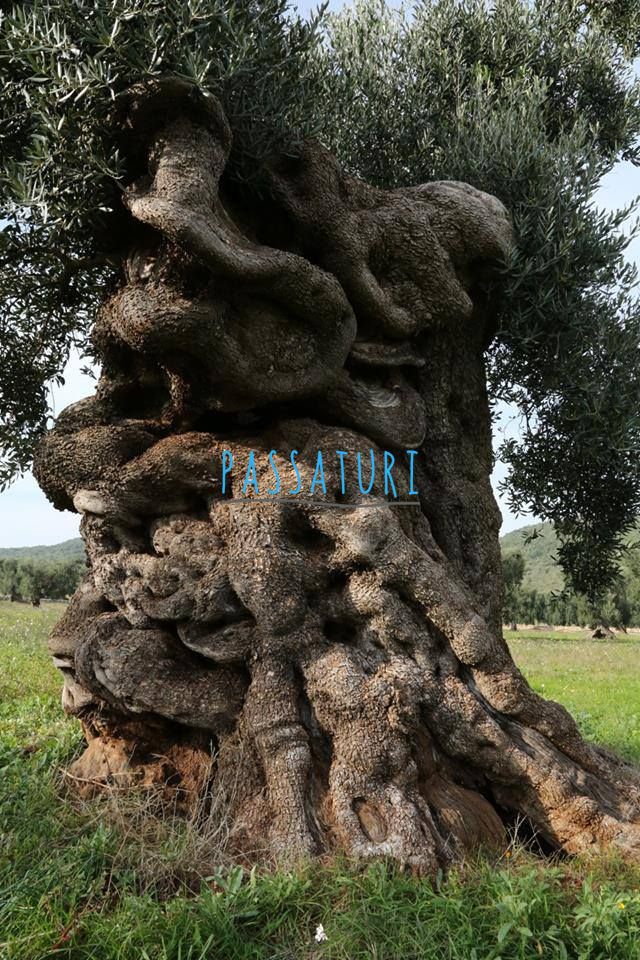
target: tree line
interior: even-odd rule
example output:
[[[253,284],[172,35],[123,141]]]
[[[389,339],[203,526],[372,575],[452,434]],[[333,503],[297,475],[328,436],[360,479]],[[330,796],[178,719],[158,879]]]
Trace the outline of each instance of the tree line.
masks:
[[[68,598],[76,590],[85,570],[85,564],[83,560],[62,561],[45,563],[11,558],[0,560],[0,597],[16,602],[29,602],[36,606],[44,599],[61,600]]]
[[[503,622],[513,627],[518,623],[544,623],[560,626],[576,625],[583,627],[592,627],[602,625],[625,629],[629,627],[640,627],[640,560],[636,559],[629,577],[621,577],[609,591],[596,602],[590,601],[586,596],[567,590],[557,593],[547,593],[533,589],[526,589],[522,586],[526,565],[521,553],[512,553],[502,558],[505,587],[505,598],[503,610]]]

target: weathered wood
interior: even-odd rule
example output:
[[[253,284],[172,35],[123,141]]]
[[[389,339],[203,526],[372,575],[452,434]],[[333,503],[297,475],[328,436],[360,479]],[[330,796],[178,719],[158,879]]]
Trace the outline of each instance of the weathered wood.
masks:
[[[508,217],[499,201],[461,183],[439,183],[385,192],[344,174],[320,144],[306,143],[297,157],[275,157],[264,173],[265,195],[249,199],[224,183],[232,135],[219,104],[174,81],[132,90],[120,107],[127,149],[147,166],[124,194],[133,227],[119,286],[107,299],[95,330],[105,363],[96,395],[66,410],[41,445],[37,461],[38,480],[56,506],[80,510],[90,572],[50,641],[65,678],[65,708],[82,718],[90,745],[72,770],[77,783],[158,781],[197,790],[215,755],[214,777],[230,784],[229,813],[239,851],[271,850],[290,859],[338,850],[361,857],[390,856],[419,870],[434,871],[475,845],[503,843],[504,823],[519,813],[552,844],[572,852],[612,841],[634,856],[640,851],[638,772],[582,739],[566,710],[535,695],[514,665],[501,633],[502,584],[498,542],[499,514],[491,489],[491,432],[483,360],[492,325],[490,282],[513,242]],[[305,492],[310,489],[319,451],[344,451],[349,465],[394,450],[400,463],[406,446],[417,448],[418,503],[393,506],[379,476],[366,496],[351,482],[345,495],[336,461],[326,464],[326,490],[243,503],[242,482],[253,450],[260,487],[271,485],[269,452],[287,477],[287,457],[295,449]],[[223,496],[219,466],[225,449],[233,454],[234,470]],[[410,497],[406,463],[396,468],[401,499]]]

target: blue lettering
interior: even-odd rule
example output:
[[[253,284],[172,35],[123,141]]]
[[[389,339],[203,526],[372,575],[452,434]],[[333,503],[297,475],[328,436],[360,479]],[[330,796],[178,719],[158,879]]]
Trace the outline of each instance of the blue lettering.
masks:
[[[323,463],[322,451],[318,449],[316,466],[313,477],[310,489],[310,493],[313,494],[317,483],[321,485],[323,493],[326,495],[327,491]]]
[[[276,483],[275,487],[267,489],[268,495],[276,495],[280,490],[281,486],[279,473],[275,462],[276,450],[271,450],[269,453],[268,459],[275,477]]]
[[[358,483],[359,489],[362,494],[369,494],[374,484],[375,476],[375,457],[373,449],[370,447],[371,476],[369,485],[367,489],[363,489],[362,476],[362,469],[361,454],[357,452],[357,463]]]
[[[406,452],[409,457],[409,488],[408,495],[418,495],[418,491],[414,489],[413,482],[414,484],[414,460],[418,453],[418,451],[414,450],[406,450]]]
[[[291,452],[290,456],[290,460],[294,470],[296,477],[297,484],[295,488],[288,491],[289,495],[296,495],[300,493],[301,489],[301,475],[295,460],[298,451],[294,449]]]
[[[225,449],[222,454],[222,494],[224,495],[226,491],[226,477],[231,473],[233,465],[233,453],[229,450]]]
[[[384,451],[384,492],[386,496],[389,491],[389,483],[393,491],[393,497],[397,499],[397,493],[394,481],[391,472],[395,459],[394,455],[388,451]]]
[[[256,494],[259,495],[259,491],[256,468],[255,461],[255,454],[253,450],[251,450],[249,455],[247,468],[242,489],[243,495],[246,496],[247,490],[249,485],[252,485]]]
[[[349,452],[338,450],[337,449],[336,454],[339,460],[340,466],[341,490],[341,494],[344,496],[346,492],[345,469],[344,462]]]

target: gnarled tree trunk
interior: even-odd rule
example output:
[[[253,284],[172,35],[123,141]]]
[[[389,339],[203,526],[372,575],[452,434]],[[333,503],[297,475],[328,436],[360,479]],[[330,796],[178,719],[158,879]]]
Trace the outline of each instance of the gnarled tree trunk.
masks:
[[[250,200],[225,180],[232,135],[219,104],[172,80],[130,91],[119,113],[136,178],[124,196],[132,227],[120,285],[106,302],[94,332],[105,360],[96,395],[66,410],[41,446],[36,467],[41,485],[58,508],[80,510],[90,570],[51,639],[51,650],[65,677],[64,706],[83,721],[89,746],[72,771],[81,781],[166,782],[197,791],[210,772],[226,790],[237,845],[245,854],[268,849],[291,858],[337,849],[362,857],[385,855],[430,872],[481,843],[503,843],[504,823],[519,813],[552,844],[572,852],[610,840],[636,856],[640,850],[638,777],[625,763],[584,742],[565,709],[534,694],[513,663],[501,633],[502,596],[498,510],[490,488],[491,440],[483,355],[493,333],[489,281],[512,243],[508,218],[500,202],[464,184],[443,182],[394,191],[381,191],[343,173],[322,146],[308,142],[297,157],[277,157],[263,170],[269,192]],[[360,451],[368,478],[369,452],[394,451],[400,463],[407,448],[419,450],[412,497],[406,470],[395,473],[404,505],[393,503],[378,474],[370,494],[359,493],[353,468]],[[325,453],[327,490],[309,492],[319,449]],[[291,496],[287,461],[296,450],[303,489]],[[242,487],[253,450],[261,495]],[[227,449],[235,465],[222,490],[221,461]],[[285,480],[275,497],[269,452]],[[334,451],[345,451],[345,492]]]

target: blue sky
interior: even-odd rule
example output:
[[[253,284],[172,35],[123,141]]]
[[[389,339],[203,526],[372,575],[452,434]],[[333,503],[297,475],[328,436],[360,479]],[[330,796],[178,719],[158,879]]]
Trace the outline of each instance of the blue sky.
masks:
[[[49,505],[32,476],[28,475],[20,479],[7,491],[0,495],[0,547],[45,544],[55,543],[78,535],[79,517],[75,514],[56,511]],[[610,210],[619,209],[640,194],[640,171],[627,162],[619,165],[603,182],[597,197],[598,206]],[[96,383],[80,372],[81,363],[77,357],[73,357],[66,370],[64,387],[52,389],[52,400],[55,411],[59,412],[67,405],[93,392]],[[535,519],[527,515],[513,516],[499,496],[503,517],[502,533],[507,532]],[[628,257],[640,265],[640,236],[629,246]],[[302,14],[317,8],[318,4],[300,1],[295,5]],[[495,484],[503,477],[505,469],[498,463],[494,476]],[[335,10],[345,5],[341,0],[331,0],[330,8]],[[517,429],[512,422],[507,429]]]

